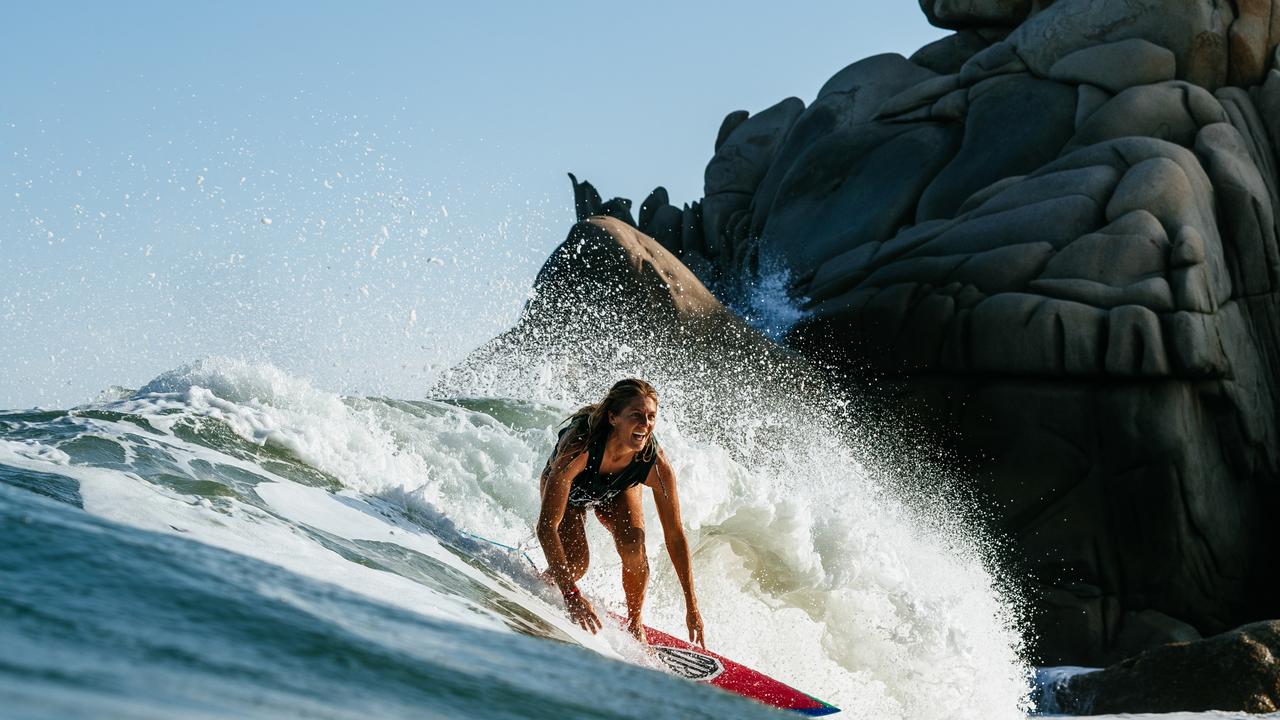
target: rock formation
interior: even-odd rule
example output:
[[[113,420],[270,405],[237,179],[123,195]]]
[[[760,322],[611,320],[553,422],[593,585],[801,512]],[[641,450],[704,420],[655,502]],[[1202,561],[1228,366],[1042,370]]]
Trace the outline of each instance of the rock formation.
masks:
[[[725,117],[707,167],[703,199],[676,209],[660,187],[641,204],[638,224],[732,305],[765,279],[781,277],[807,314],[786,342],[811,357],[874,370],[913,404],[957,428],[959,449],[979,463],[974,475],[1035,577],[1041,662],[1097,665],[1164,642],[1217,633],[1250,620],[1280,616],[1280,582],[1273,569],[1280,504],[1280,243],[1277,239],[1280,129],[1280,9],[1267,0],[920,0],[931,23],[957,31],[908,57],[879,54],[836,72],[809,106],[792,97],[754,115],[739,110]],[[631,223],[628,200],[603,203],[589,184],[574,182],[580,219],[599,212]]]
[[[566,239],[549,257],[535,280],[535,291],[516,326],[478,349],[442,377],[432,392],[443,394],[470,391],[476,384],[472,374],[481,373],[499,383],[509,383],[509,394],[540,385],[541,378],[526,375],[548,372],[547,368],[559,367],[556,388],[568,398],[597,396],[607,388],[579,385],[631,371],[652,378],[683,378],[693,369],[692,385],[724,384],[717,396],[728,397],[763,382],[818,381],[818,375],[803,357],[772,342],[723,305],[690,270],[652,238],[628,224],[630,202],[617,198],[603,203],[593,187],[574,181],[584,219],[572,226]],[[710,369],[728,363],[750,378],[709,377]],[[664,381],[664,390],[674,389],[678,381]]]
[[[1172,644],[1153,649],[1100,671],[1071,676],[1056,689],[1055,698],[1059,711],[1076,714],[1161,713],[1180,711],[1202,712],[1211,710],[1259,713],[1280,712],[1280,620],[1252,624],[1204,640]]]

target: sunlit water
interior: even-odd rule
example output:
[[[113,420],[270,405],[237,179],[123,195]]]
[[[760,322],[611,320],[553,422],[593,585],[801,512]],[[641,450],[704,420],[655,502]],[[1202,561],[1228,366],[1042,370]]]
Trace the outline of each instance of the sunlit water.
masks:
[[[258,714],[339,717],[358,713],[560,717],[571,711],[590,716],[740,716],[758,710],[720,693],[641,668],[643,657],[619,631],[592,638],[569,625],[525,558],[470,538],[473,533],[526,550],[540,563],[531,528],[537,509],[535,477],[568,406],[536,397],[405,401],[332,395],[268,366],[213,359],[168,373],[143,388],[66,411],[8,412],[0,416],[0,471],[5,536],[0,597],[7,619],[0,628],[0,685],[24,716],[63,716],[105,706],[122,715]],[[1029,670],[1019,658],[1020,636],[982,556],[949,528],[931,530],[895,495],[861,474],[853,455],[832,439],[819,457],[808,447],[743,465],[740,450],[700,440],[684,428],[676,401],[664,405],[660,435],[680,478],[685,521],[695,552],[697,586],[712,648],[839,705],[852,717],[1019,717],[1025,706]],[[647,534],[654,569],[647,621],[678,634],[683,606],[657,531]],[[582,586],[603,607],[620,608],[619,565],[599,527],[592,523],[593,566]]]

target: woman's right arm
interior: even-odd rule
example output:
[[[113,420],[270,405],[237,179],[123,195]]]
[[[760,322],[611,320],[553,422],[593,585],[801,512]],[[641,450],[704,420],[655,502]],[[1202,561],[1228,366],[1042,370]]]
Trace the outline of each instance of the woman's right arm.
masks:
[[[563,595],[571,618],[586,630],[594,633],[601,627],[600,620],[587,600],[579,594],[569,569],[565,552],[560,539],[559,526],[565,515],[572,479],[586,468],[587,453],[580,453],[571,460],[559,455],[553,463],[543,482],[541,507],[537,527],[537,535],[548,564],[548,573]]]

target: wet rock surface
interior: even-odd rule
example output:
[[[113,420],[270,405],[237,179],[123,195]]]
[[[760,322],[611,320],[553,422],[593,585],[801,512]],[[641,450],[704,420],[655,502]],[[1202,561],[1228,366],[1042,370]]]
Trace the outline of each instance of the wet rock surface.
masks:
[[[1271,569],[1280,534],[1280,271],[1276,148],[1280,137],[1280,9],[1270,1],[1171,0],[921,0],[930,22],[958,31],[911,56],[877,55],[836,72],[809,105],[791,97],[756,115],[736,111],[724,119],[706,172],[706,196],[676,209],[664,191],[651,193],[633,222],[628,200],[603,201],[590,185],[577,184],[579,216],[605,214],[650,236],[734,308],[762,285],[779,281],[805,313],[785,342],[815,360],[873,374],[878,385],[891,384],[899,401],[955,430],[957,451],[973,461],[973,477],[1033,578],[1040,662],[1099,666],[1164,643],[1218,633],[1253,620],[1280,616],[1280,580]]]
[[[1073,714],[1159,713],[1181,711],[1231,711],[1257,713],[1271,713],[1280,710],[1280,621],[1263,621],[1206,639],[1161,646],[1099,671],[1072,676],[1057,688],[1056,699],[1059,710]]]
[[[641,347],[649,366],[667,364],[684,370],[713,367],[724,362],[751,372],[793,379],[808,377],[814,370],[806,358],[771,341],[722,304],[686,266],[658,242],[622,219],[605,215],[591,215],[576,223],[544,264],[535,281],[534,292],[515,327],[472,352],[437,384],[436,391],[450,393],[454,378],[465,380],[470,368],[481,368],[489,376],[499,367],[518,373],[525,371],[517,357],[572,358],[565,366],[580,369],[584,378],[603,376],[592,368],[614,366]],[[574,183],[580,193],[590,197],[596,192],[588,183]],[[556,380],[559,386],[571,387],[576,379],[568,376]],[[526,378],[515,383],[526,385],[537,381]],[[528,368],[542,367],[544,363],[530,362]]]

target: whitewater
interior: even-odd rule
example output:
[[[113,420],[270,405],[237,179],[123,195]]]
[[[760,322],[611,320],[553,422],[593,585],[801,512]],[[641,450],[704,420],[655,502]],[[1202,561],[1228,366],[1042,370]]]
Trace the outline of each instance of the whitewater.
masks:
[[[571,625],[533,567],[543,562],[531,529],[537,510],[536,476],[572,403],[540,387],[522,397],[436,397],[414,401],[332,394],[268,365],[213,357],[176,369],[133,391],[116,388],[92,403],[64,411],[11,411],[0,414],[0,500],[6,529],[0,693],[17,699],[16,716],[45,717],[87,714],[217,716],[263,713],[284,717],[415,716],[534,717],[742,717],[770,713],[757,705],[647,669],[646,655],[616,628],[594,637]],[[678,474],[700,601],[711,648],[839,705],[847,717],[1023,717],[1031,684],[1015,607],[975,537],[873,478],[838,438],[810,433],[808,447],[781,448],[766,439],[769,419],[742,405],[722,411],[739,435],[719,445],[686,427],[690,414],[674,391],[663,397],[658,432]],[[653,570],[646,621],[680,635],[684,605],[658,533],[647,533]],[[593,563],[581,587],[601,607],[621,610],[620,568],[602,528],[590,522]]]

